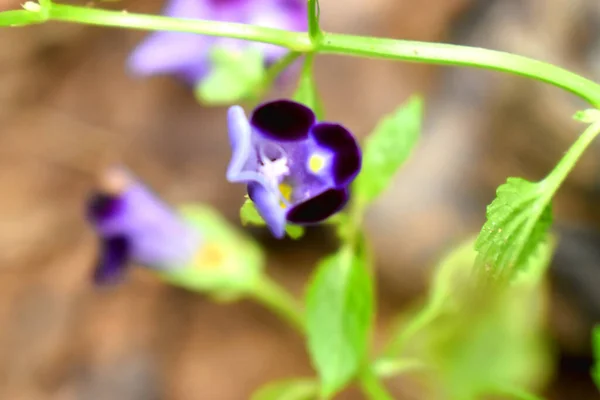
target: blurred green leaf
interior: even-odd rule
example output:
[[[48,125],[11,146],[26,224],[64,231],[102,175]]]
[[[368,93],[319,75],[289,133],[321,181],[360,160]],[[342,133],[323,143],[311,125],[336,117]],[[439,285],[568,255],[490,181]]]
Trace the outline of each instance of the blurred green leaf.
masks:
[[[600,390],[600,325],[596,325],[594,329],[592,335],[594,356],[596,361],[592,372],[592,376],[599,390]]]
[[[210,72],[197,86],[195,90],[196,97],[204,104],[211,105],[228,105],[243,100],[252,94],[255,89],[261,84],[266,72],[265,71],[262,53],[257,48],[250,46],[244,50],[239,52],[232,51],[217,46],[211,53],[212,68]]]
[[[442,313],[449,308],[455,307],[455,292],[461,291],[462,286],[469,280],[476,254],[474,247],[474,238],[467,240],[454,249],[440,261],[434,271],[428,297],[424,306],[410,318],[401,322],[387,347],[385,353],[387,357],[398,357],[408,342],[420,331],[424,329]]]
[[[302,226],[296,225],[287,224],[285,229],[288,236],[292,239],[296,240],[301,238],[304,234],[304,229]]]
[[[266,223],[259,214],[255,207],[254,203],[247,197],[240,210],[240,219],[243,226],[252,225],[261,226],[265,226]],[[304,230],[303,226],[287,224],[285,230],[289,237],[295,240],[300,239],[304,234]]]
[[[296,378],[268,383],[252,395],[251,400],[308,400],[315,399],[318,392],[319,386],[315,380],[306,378]]]
[[[190,264],[168,272],[160,273],[161,278],[170,283],[196,291],[205,292],[222,301],[231,301],[250,292],[259,281],[263,273],[264,261],[264,256],[259,246],[248,237],[233,227],[216,211],[204,205],[195,204],[182,207],[181,212],[184,219],[199,231],[202,239],[202,243],[194,259]]]
[[[374,130],[367,138],[363,147],[363,162],[362,169],[353,186],[354,193],[365,206],[377,197],[389,186],[394,175],[408,158],[417,142],[420,135],[423,110],[423,99],[419,96],[414,96],[392,113],[384,117],[377,125]]]
[[[323,120],[324,116],[324,111],[323,104],[318,94],[318,92],[314,78],[313,69],[313,64],[314,56],[310,54],[306,54],[303,66],[298,83],[298,86],[293,96],[293,100],[294,100],[307,106],[313,110],[318,120]]]
[[[552,223],[551,200],[554,191],[547,191],[545,181],[538,183],[533,183],[520,178],[508,178],[507,182],[497,189],[497,196],[487,208],[487,219],[475,243],[475,248],[478,253],[475,265],[479,273],[491,278],[502,278],[510,280],[515,277],[518,271],[526,270],[530,258],[535,252],[546,237]]]
[[[549,375],[550,358],[543,334],[546,294],[542,283],[557,242],[552,236],[543,241],[529,261],[528,272],[521,273],[502,291],[486,291],[482,293],[473,281],[472,270],[477,254],[474,249],[474,238],[469,239],[445,256],[434,271],[431,287],[425,305],[403,321],[382,360],[378,361],[376,366],[387,360],[393,360],[406,353],[428,365],[436,366],[431,372],[441,397],[472,399],[487,393],[511,392],[528,394],[525,388],[542,386]]]
[[[356,375],[365,359],[369,341],[374,311],[374,304],[372,280],[367,269],[367,262],[365,253],[356,254],[348,247],[344,247],[337,253],[327,257],[320,262],[307,291],[306,304],[307,333],[308,347],[312,362],[320,377],[321,383],[321,394],[328,398],[344,387]]]

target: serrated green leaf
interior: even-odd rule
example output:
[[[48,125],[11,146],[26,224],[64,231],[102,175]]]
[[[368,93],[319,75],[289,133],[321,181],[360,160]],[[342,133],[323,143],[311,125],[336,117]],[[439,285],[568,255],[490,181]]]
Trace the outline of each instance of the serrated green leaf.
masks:
[[[319,96],[317,88],[315,83],[312,65],[313,59],[311,55],[307,55],[304,62],[303,68],[300,75],[297,88],[292,99],[307,106],[313,110],[318,120],[322,120],[324,118],[323,103]]]
[[[262,52],[254,47],[247,47],[244,51],[238,52],[234,52],[224,48],[216,47],[211,53],[212,68],[210,73],[196,86],[195,93],[198,100],[204,104],[211,105],[228,105],[242,100],[250,96],[255,88],[260,85],[265,74]]]
[[[162,279],[174,285],[184,287],[193,291],[206,292],[217,299],[231,301],[250,292],[258,283],[263,272],[264,264],[264,256],[260,248],[256,243],[229,224],[220,214],[208,206],[197,204],[192,204],[181,208],[182,217],[192,226],[198,230],[202,238],[202,243],[193,259],[189,264],[158,274]]]
[[[512,280],[517,272],[525,268],[529,259],[546,237],[552,222],[552,216],[550,200],[553,192],[547,192],[543,183],[533,183],[520,178],[508,178],[507,182],[498,188],[496,198],[487,208],[487,219],[475,243],[475,248],[478,253],[475,265],[479,272],[495,279],[501,277]]]
[[[296,378],[268,383],[252,395],[251,400],[310,400],[315,398],[318,392],[318,385],[315,380],[307,378]]]
[[[254,203],[248,198],[247,198],[240,209],[240,219],[243,226],[251,225],[264,226],[267,224],[262,218],[256,209]]]
[[[600,391],[600,325],[596,325],[593,331],[592,335],[594,356],[595,358],[595,365],[592,371],[592,376],[597,387]]]
[[[372,133],[368,136],[363,147],[363,162],[361,171],[353,186],[355,196],[365,205],[371,202],[389,186],[394,175],[408,158],[417,142],[420,134],[423,109],[423,99],[419,96],[414,96],[392,113],[384,117],[377,125]]]
[[[328,257],[321,261],[308,288],[306,300],[307,339],[309,352],[313,364],[319,375],[321,383],[321,395],[328,398],[344,387],[358,372],[366,356],[372,323],[374,305],[372,281],[367,269],[366,255],[353,253],[349,248],[345,247],[337,253]]]

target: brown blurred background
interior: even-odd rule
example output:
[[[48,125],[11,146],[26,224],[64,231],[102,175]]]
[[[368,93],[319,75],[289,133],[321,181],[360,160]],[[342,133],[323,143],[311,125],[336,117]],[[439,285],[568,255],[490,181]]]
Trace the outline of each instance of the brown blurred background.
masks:
[[[249,302],[218,306],[202,296],[164,285],[142,270],[135,270],[126,284],[109,291],[91,287],[88,276],[97,251],[95,238],[82,217],[84,200],[93,183],[92,175],[116,160],[126,163],[171,203],[197,201],[213,204],[235,225],[244,188],[226,183],[224,174],[229,155],[223,110],[198,107],[190,90],[170,77],[137,80],[125,74],[124,59],[144,33],[113,29],[51,23],[41,26],[0,30],[0,288],[0,399],[113,400],[193,399],[242,400],[268,380],[312,373],[300,338],[267,311]],[[317,62],[317,78],[330,120],[341,120],[362,138],[380,118],[416,91],[427,95],[427,113],[421,145],[394,184],[370,211],[367,223],[376,250],[379,274],[379,311],[377,341],[384,339],[391,317],[425,290],[430,269],[449,247],[478,230],[484,220],[485,205],[493,199],[495,188],[511,175],[537,180],[547,173],[582,129],[570,117],[583,103],[556,88],[499,73],[323,55]],[[600,78],[600,8],[595,0],[321,0],[322,24],[326,30],[410,39],[461,43],[510,51],[555,63],[594,79]],[[590,381],[589,330],[600,319],[599,150],[595,144],[562,189],[555,205],[561,243],[552,271],[553,297],[549,327],[561,354],[555,379],[545,394],[552,399],[592,399],[598,396]],[[274,241],[263,231],[252,232],[269,250],[269,273],[299,295],[316,259],[336,248],[330,231],[312,228],[301,242]],[[135,0],[89,5],[157,13],[161,2]],[[418,391],[390,382],[397,399],[420,399]],[[0,9],[18,8],[17,1],[0,0]],[[362,398],[351,390],[339,398]]]

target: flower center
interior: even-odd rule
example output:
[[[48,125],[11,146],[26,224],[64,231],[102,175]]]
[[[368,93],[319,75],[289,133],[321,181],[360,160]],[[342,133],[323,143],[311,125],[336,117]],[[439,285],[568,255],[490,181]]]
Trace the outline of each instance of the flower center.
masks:
[[[282,183],[285,177],[291,173],[288,164],[288,159],[285,152],[281,146],[273,143],[268,143],[260,146],[259,149],[259,163],[258,172],[265,178],[269,185],[271,190],[277,191],[281,199],[282,205],[288,205],[292,188],[288,185]]]

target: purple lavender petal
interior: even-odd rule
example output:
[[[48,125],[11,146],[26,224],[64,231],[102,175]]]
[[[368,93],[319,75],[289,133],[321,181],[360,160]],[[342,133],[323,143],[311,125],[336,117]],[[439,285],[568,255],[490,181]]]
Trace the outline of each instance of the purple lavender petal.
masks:
[[[259,0],[253,9],[253,12],[247,23],[260,26],[293,31],[307,31],[306,4],[308,3],[304,0],[263,0],[261,3]],[[261,51],[267,64],[271,64],[286,54],[286,49],[276,45],[261,43],[253,43],[254,46],[258,47]]]
[[[285,226],[286,224],[285,211],[281,206],[279,193],[267,190],[264,186],[256,183],[250,183],[248,186],[248,194],[250,198],[254,203],[258,212],[265,221],[273,235],[277,238],[283,238],[285,234]]]
[[[268,185],[265,179],[257,171],[258,162],[255,150],[252,145],[252,129],[247,119],[242,107],[236,105],[229,108],[228,113],[228,124],[229,138],[232,149],[232,157],[227,170],[226,177],[229,182],[257,182],[264,186]]]
[[[206,74],[210,68],[209,51],[215,39],[210,37],[188,33],[174,32],[158,32],[149,36],[133,51],[128,60],[128,67],[135,75],[146,76],[160,74],[177,74],[193,85]],[[214,19],[214,7],[213,0],[170,0],[161,14],[173,17],[192,19]]]
[[[336,186],[344,186],[350,183],[356,177],[360,170],[362,161],[361,152],[356,140],[352,134],[345,128],[339,124],[327,123],[319,123],[312,128],[311,135],[315,140],[317,144],[331,151],[334,155],[334,159],[332,165],[332,171]]]
[[[322,193],[303,202],[295,205],[290,208],[287,213],[287,220],[292,223],[303,225],[321,222],[342,209],[346,204],[349,198],[349,194],[347,188],[341,188],[337,189],[333,188],[327,190]]]
[[[125,274],[129,261],[130,247],[127,239],[123,236],[106,237],[102,240],[100,258],[93,274],[93,282],[99,285],[108,285],[115,284],[122,280]]]
[[[210,47],[214,39],[198,35],[184,33],[158,32],[147,37],[132,53],[127,62],[128,69],[135,75],[144,76],[163,74],[178,74],[188,81],[194,84],[206,74],[210,67],[209,53]]]
[[[256,108],[251,117],[251,126],[267,138],[278,141],[295,141],[307,139],[310,128],[315,124],[316,120],[315,115],[311,109],[299,103],[288,100],[278,100],[266,103]]]
[[[199,233],[185,223],[165,204],[154,194],[121,168],[113,168],[104,177],[102,196],[95,195],[88,205],[88,213],[96,230],[103,239],[118,236],[127,238],[129,253],[131,261],[156,269],[169,269],[185,264],[192,258],[201,242]],[[118,207],[110,206],[118,203]]]

